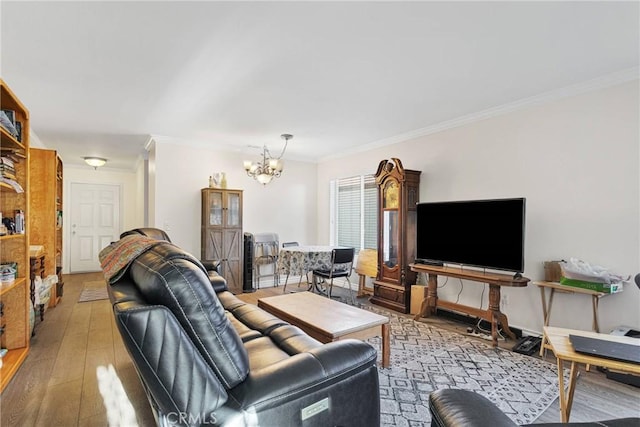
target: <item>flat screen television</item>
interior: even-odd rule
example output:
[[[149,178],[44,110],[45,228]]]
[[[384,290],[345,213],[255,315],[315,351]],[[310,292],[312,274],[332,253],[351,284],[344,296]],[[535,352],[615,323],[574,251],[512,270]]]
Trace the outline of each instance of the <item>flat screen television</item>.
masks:
[[[416,262],[434,264],[452,263],[522,273],[524,269],[524,246],[526,199],[522,198],[436,202],[418,203],[417,208],[417,233]]]

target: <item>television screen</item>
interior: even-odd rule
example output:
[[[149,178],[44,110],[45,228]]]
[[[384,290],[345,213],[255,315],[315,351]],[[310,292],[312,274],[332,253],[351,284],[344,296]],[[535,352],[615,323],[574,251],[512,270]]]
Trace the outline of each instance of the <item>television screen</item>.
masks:
[[[525,198],[419,203],[417,207],[417,233],[416,262],[439,263],[453,263],[479,267],[520,272],[524,272]]]

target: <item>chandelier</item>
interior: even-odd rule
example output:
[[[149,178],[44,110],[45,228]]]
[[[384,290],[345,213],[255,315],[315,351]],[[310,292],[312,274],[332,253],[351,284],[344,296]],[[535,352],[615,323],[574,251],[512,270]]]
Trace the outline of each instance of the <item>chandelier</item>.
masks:
[[[266,185],[273,180],[271,179],[280,177],[283,170],[283,163],[281,159],[285,152],[289,140],[293,138],[293,135],[287,134],[282,134],[281,138],[285,140],[285,144],[279,156],[273,157],[266,146],[263,146],[262,161],[254,162],[247,160],[244,161],[244,168],[248,176],[252,177],[261,184]]]

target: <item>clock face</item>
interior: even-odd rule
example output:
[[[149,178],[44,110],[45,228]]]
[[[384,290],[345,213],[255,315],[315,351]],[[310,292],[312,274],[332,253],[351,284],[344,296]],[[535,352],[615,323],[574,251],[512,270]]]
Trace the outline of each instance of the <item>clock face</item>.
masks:
[[[396,180],[391,180],[385,185],[384,192],[384,208],[391,208],[391,209],[399,207],[399,186]]]

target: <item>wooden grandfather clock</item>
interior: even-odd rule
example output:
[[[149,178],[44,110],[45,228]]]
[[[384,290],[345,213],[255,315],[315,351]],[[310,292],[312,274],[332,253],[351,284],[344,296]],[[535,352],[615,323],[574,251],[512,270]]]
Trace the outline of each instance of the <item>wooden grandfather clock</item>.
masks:
[[[421,171],[409,170],[404,169],[400,160],[396,158],[380,161],[375,177],[378,188],[378,267],[377,276],[374,282],[374,294],[370,301],[375,304],[404,313],[410,313],[411,286],[416,284],[416,273],[410,270],[409,263],[414,262],[416,249],[416,207],[419,197],[419,184]]]

